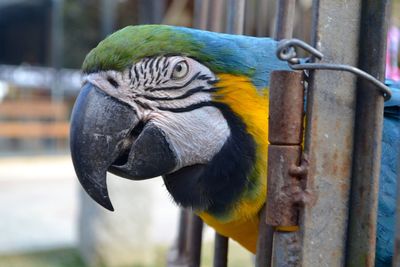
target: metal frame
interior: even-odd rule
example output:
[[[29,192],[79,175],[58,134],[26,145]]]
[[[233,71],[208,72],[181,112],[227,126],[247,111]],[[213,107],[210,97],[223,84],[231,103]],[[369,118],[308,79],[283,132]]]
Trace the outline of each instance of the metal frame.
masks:
[[[315,70],[311,75],[310,84],[307,97],[305,144],[304,152],[307,156],[309,164],[309,170],[306,184],[306,188],[312,191],[313,197],[305,205],[300,218],[301,252],[300,250],[301,266],[343,266],[345,260],[346,238],[348,216],[349,198],[352,164],[356,93],[356,77],[342,73]],[[361,2],[357,1],[344,2],[325,0],[314,0],[314,28],[313,45],[326,56],[321,62],[328,63],[339,62],[350,65],[357,65],[358,55],[358,43]],[[345,46],[341,40],[345,36],[346,40]],[[356,23],[348,23],[352,20]]]
[[[376,90],[372,84],[360,79],[357,86],[357,97],[353,163],[352,182],[348,236],[346,266],[374,266],[375,260],[376,232],[379,180],[381,157],[381,145],[383,121],[384,101],[380,92]],[[382,81],[385,77],[386,42],[377,42],[372,40],[387,40],[387,32],[390,10],[390,0],[377,1],[373,0],[362,0],[361,23],[359,45],[359,67],[368,73]]]
[[[307,165],[308,171],[301,185],[303,191],[301,201],[302,206],[299,218],[299,231],[286,233],[275,231],[264,223],[260,223],[260,235],[256,260],[256,266],[370,266],[374,265],[377,198],[377,185],[380,163],[380,142],[383,114],[383,98],[381,92],[370,88],[374,86],[365,81],[358,81],[354,76],[341,72],[334,72],[327,70],[309,70],[307,84],[306,127],[304,133],[304,149],[301,162]],[[385,40],[387,24],[386,15],[390,1],[359,0],[349,1],[313,0],[313,45],[325,55],[320,63],[340,63],[359,67],[373,76],[383,79],[383,65],[385,44],[377,45],[373,40]],[[290,38],[292,34],[295,5],[295,0],[280,0],[277,6],[276,39]],[[227,33],[242,33],[245,10],[244,0],[228,0]],[[216,234],[214,266],[222,267],[227,266],[228,239]],[[214,21],[210,24],[215,29],[219,28]],[[264,208],[260,218],[266,218]],[[213,21],[219,17],[212,14]],[[371,19],[375,24],[371,28]],[[209,20],[204,14],[203,19]],[[203,21],[202,25],[208,24]]]

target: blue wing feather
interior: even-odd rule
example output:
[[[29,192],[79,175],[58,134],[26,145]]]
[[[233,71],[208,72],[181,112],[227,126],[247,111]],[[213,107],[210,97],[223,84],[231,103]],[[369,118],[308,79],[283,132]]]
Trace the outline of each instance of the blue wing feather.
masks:
[[[400,133],[400,103],[396,101],[400,98],[400,90],[392,87],[393,96],[392,101],[385,109],[382,139],[382,150],[381,167],[379,189],[377,234],[376,255],[376,267],[391,266],[392,257],[393,255],[395,234],[396,216],[397,175],[399,170],[399,165]]]

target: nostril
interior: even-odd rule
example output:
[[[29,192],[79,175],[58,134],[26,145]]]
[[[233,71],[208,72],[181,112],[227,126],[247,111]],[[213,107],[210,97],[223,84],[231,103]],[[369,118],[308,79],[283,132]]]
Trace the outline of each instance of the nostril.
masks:
[[[145,125],[144,122],[140,121],[132,130],[129,135],[131,136],[129,137],[137,138],[143,130]]]
[[[128,161],[132,145],[137,138],[143,130],[145,125],[141,120],[130,132],[120,145],[120,151],[121,151],[119,155],[112,165],[115,166],[121,166],[125,165]]]

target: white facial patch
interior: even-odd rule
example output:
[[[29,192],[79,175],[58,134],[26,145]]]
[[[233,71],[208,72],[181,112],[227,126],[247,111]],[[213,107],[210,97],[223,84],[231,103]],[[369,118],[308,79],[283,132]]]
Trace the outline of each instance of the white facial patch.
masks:
[[[202,64],[191,58],[179,56],[146,58],[122,72],[112,71],[106,71],[90,74],[85,78],[85,82],[90,82],[106,93],[130,105],[135,111],[141,121],[154,124],[163,130],[169,143],[176,154],[178,162],[176,169],[196,164],[204,164],[210,161],[214,155],[218,153],[230,135],[230,130],[227,122],[218,108],[207,104],[212,102],[211,93],[216,90],[213,85],[216,81],[216,77],[211,70]]]
[[[214,155],[218,153],[226,141],[230,134],[230,130],[226,120],[218,109],[214,107],[203,107],[189,112],[179,113],[164,112],[164,113],[153,114],[151,119],[152,123],[159,127],[166,135],[168,141],[175,151],[177,157],[178,163],[175,170],[188,166],[196,164],[205,164],[211,160]]]

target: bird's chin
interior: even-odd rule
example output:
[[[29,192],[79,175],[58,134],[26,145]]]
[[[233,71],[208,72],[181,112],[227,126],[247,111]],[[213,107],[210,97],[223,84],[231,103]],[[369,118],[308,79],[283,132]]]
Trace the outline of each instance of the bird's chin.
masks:
[[[185,180],[190,179],[196,180],[200,177],[201,177],[204,172],[205,166],[207,165],[203,164],[196,164],[190,166],[184,167],[174,172],[172,172],[168,174],[163,175],[164,180],[166,180],[171,183],[174,183],[182,181],[184,182]]]
[[[206,186],[207,164],[197,164],[182,168],[174,172],[163,175],[163,178],[166,188],[169,192],[177,204],[182,207],[189,208],[199,211],[207,209],[210,203],[208,199],[208,191]]]

